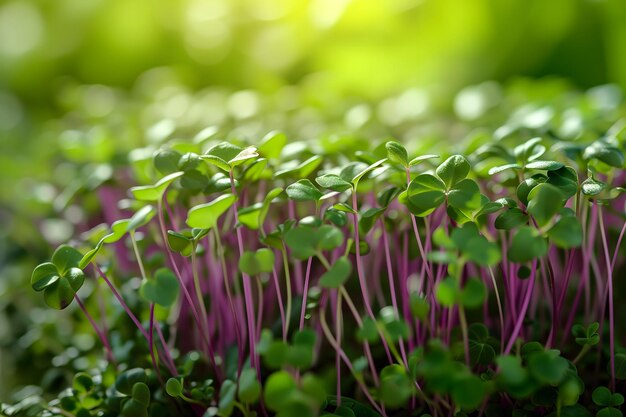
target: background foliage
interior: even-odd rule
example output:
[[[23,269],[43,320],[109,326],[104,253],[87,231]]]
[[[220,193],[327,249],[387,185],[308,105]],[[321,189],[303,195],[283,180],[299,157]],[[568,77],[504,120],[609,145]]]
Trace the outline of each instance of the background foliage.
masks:
[[[84,322],[70,320],[73,312],[49,315],[40,299],[32,295],[27,281],[33,266],[50,255],[51,246],[72,236],[90,212],[97,212],[97,200],[82,194],[110,178],[112,166],[125,162],[129,149],[178,135],[188,138],[205,126],[222,126],[223,131],[251,138],[278,123],[300,139],[319,137],[329,132],[355,131],[381,137],[390,134],[403,138],[459,138],[465,132],[433,125],[432,116],[456,113],[464,119],[475,117],[464,111],[462,96],[477,108],[490,106],[501,92],[495,84],[480,84],[481,95],[454,95],[465,86],[492,80],[509,83],[509,93],[540,94],[518,77],[554,77],[565,80],[541,84],[541,94],[563,93],[570,85],[583,88],[610,82],[626,87],[626,8],[621,0],[513,0],[504,2],[496,0],[336,0],[202,0],[174,1],[122,0],[77,1],[12,0],[0,2],[0,269],[0,400],[8,399],[13,388],[27,383],[55,384],[59,370],[43,371],[54,365],[82,359],[79,350],[89,351],[96,342]],[[73,351],[58,341],[72,339]]]

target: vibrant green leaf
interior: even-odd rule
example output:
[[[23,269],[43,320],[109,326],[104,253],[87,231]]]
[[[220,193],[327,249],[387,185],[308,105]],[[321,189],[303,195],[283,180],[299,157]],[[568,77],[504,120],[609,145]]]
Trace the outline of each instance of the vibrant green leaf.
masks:
[[[470,170],[470,164],[462,155],[454,155],[445,160],[436,170],[436,174],[443,182],[448,190],[462,180],[466,178]]]
[[[341,257],[335,261],[331,268],[322,275],[319,281],[319,285],[324,288],[338,288],[349,278],[352,269],[352,265],[346,257]]]
[[[155,303],[163,307],[169,307],[174,304],[178,296],[179,290],[179,283],[172,271],[166,268],[161,268],[155,272],[154,278],[145,280],[142,283],[140,289],[140,293],[143,298],[150,302]]]
[[[210,229],[216,226],[219,218],[222,215],[232,206],[237,199],[236,195],[230,194],[224,194],[211,201],[211,202],[195,206],[189,210],[186,222],[189,227],[205,229]]]

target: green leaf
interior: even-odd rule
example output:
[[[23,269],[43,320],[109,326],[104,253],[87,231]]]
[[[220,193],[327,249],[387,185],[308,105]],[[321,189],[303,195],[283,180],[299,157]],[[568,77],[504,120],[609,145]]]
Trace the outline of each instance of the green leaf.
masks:
[[[322,225],[318,230],[314,232],[314,239],[316,246],[319,250],[332,250],[337,248],[341,246],[344,242],[344,235],[342,231],[336,227],[329,225]]]
[[[617,404],[613,404],[612,397],[613,395],[609,389],[605,387],[598,387],[594,389],[592,395],[592,399],[594,403],[600,406],[611,406]]]
[[[387,159],[388,158],[384,158],[373,163],[358,172],[357,171],[351,179],[351,183],[354,185],[355,190],[357,186],[359,181],[366,175],[373,171],[384,163]]]
[[[409,162],[409,166],[411,166],[411,167],[416,165],[423,161],[430,159],[439,158],[439,155],[429,154],[425,155],[418,156],[414,158]]]
[[[225,380],[222,384],[220,391],[220,396],[218,405],[220,416],[227,417],[231,415],[235,404],[235,398],[237,391],[237,386],[234,381],[229,380]]]
[[[218,197],[211,202],[195,206],[189,210],[186,222],[188,226],[193,228],[210,229],[216,226],[219,218],[222,215],[232,206],[237,199],[236,195],[230,194],[225,194]]]
[[[300,177],[300,178],[307,177],[320,165],[323,159],[321,155],[314,155],[306,160],[294,166],[288,168],[280,169],[274,173],[274,177],[279,178],[287,176]]]
[[[489,169],[488,174],[491,175],[495,175],[510,169],[520,169],[523,167],[519,164],[515,163],[509,163],[511,164],[507,164],[493,167]]]
[[[375,320],[368,316],[362,319],[362,326],[359,327],[356,333],[357,339],[360,341],[366,341],[370,343],[374,343],[379,339],[379,335],[376,322]]]
[[[486,287],[482,281],[476,278],[468,279],[460,293],[460,300],[464,307],[469,308],[476,308],[482,306],[486,297],[487,293]]]
[[[264,397],[265,404],[271,411],[279,411],[290,401],[290,397],[297,391],[296,383],[292,376],[287,371],[279,371],[270,375],[265,384]]]
[[[583,154],[584,160],[596,159],[610,166],[620,168],[624,166],[624,156],[620,149],[603,140],[598,140],[586,148]]]
[[[150,389],[146,384],[142,382],[138,382],[133,385],[132,394],[132,398],[146,407],[150,406]]]
[[[240,208],[238,211],[238,219],[240,223],[253,230],[258,230],[260,226],[259,221],[259,215],[263,207],[263,203],[259,202],[252,205],[252,206]]]
[[[169,230],[168,229],[167,236],[168,242],[168,246],[175,252],[180,253],[184,256],[190,256],[192,252],[193,248],[193,243],[191,239],[183,234]]]
[[[538,185],[529,192],[528,196],[529,200],[528,211],[534,218],[541,227],[547,225],[563,206],[563,198],[558,188],[552,185],[545,183]]]
[[[545,240],[534,228],[527,226],[521,226],[514,236],[508,251],[508,259],[513,262],[524,263],[543,256],[547,253],[548,248]]]
[[[562,216],[548,232],[548,237],[558,246],[565,249],[578,247],[582,244],[583,238],[583,230],[581,224],[575,216]]]
[[[546,182],[557,187],[563,196],[564,199],[568,199],[576,194],[578,190],[578,176],[576,172],[572,167],[565,166],[557,170],[548,172],[548,178]]]
[[[51,262],[55,265],[58,271],[61,275],[65,275],[71,268],[77,268],[83,256],[80,252],[70,246],[66,245],[63,245],[58,247],[55,251],[52,256]]]
[[[49,307],[61,310],[67,307],[72,301],[76,292],[72,287],[69,280],[64,277],[61,278],[44,289],[44,300]],[[82,277],[81,284],[84,280],[84,276],[81,270],[77,268],[75,268],[70,271],[75,271],[75,277]]]
[[[527,215],[520,209],[515,207],[516,208],[510,208],[498,215],[495,221],[495,228],[502,230],[511,230],[516,228],[527,223],[528,219]]]
[[[388,141],[385,145],[387,152],[388,159],[392,162],[397,163],[401,165],[406,168],[410,167],[409,166],[408,154],[404,146],[399,143],[395,141]]]
[[[276,340],[269,343],[266,351],[263,355],[264,362],[267,367],[273,369],[279,368],[285,363],[289,348],[286,343],[281,340]]]
[[[166,392],[171,396],[175,398],[180,397],[183,392],[183,387],[181,383],[178,379],[174,378],[169,378],[166,384]]]
[[[276,131],[272,131],[265,135],[265,137],[261,141],[258,148],[259,153],[267,158],[272,159],[278,159],[283,149],[287,143],[287,136],[282,132]]]
[[[522,162],[526,163],[526,162],[535,160],[545,153],[546,147],[540,144],[542,139],[540,137],[536,137],[528,140],[523,144],[519,145],[514,148],[514,154],[517,159]]]
[[[47,262],[39,265],[35,268],[32,274],[31,279],[31,284],[32,288],[36,291],[41,291],[58,281],[60,279],[60,275],[55,265],[51,263]]]
[[[272,272],[274,268],[275,258],[274,252],[270,249],[266,248],[261,248],[256,251],[255,256],[257,260],[259,267],[260,272],[268,273]]]
[[[623,417],[623,413],[618,409],[613,407],[607,407],[602,409],[597,412],[596,417]]]
[[[306,259],[312,256],[314,256],[317,250],[315,241],[314,240],[314,230],[311,228],[299,226],[288,231],[285,235],[285,244],[291,249],[292,255],[298,259]]]
[[[73,379],[72,388],[79,393],[84,394],[90,392],[94,387],[94,382],[91,376],[84,372],[80,372],[75,375]]]
[[[535,188],[538,185],[547,181],[548,179],[545,175],[541,174],[536,174],[529,178],[527,178],[518,185],[516,192],[518,198],[524,205],[528,205],[528,196],[531,190]]]
[[[412,393],[412,382],[405,370],[402,366],[396,364],[392,365],[388,365],[381,370],[380,377],[380,382],[379,393],[381,400],[386,407],[394,409],[405,405]]]
[[[140,295],[149,302],[155,303],[163,307],[169,307],[174,304],[178,296],[179,290],[179,284],[177,279],[173,272],[166,268],[161,268],[156,271],[153,279],[148,279],[143,281],[140,288]]]
[[[499,356],[496,360],[499,370],[498,377],[498,381],[502,383],[506,386],[514,386],[521,385],[527,379],[527,371],[522,366],[520,357],[511,355]]]
[[[451,391],[452,399],[456,405],[463,409],[470,410],[476,409],[482,403],[486,393],[484,382],[477,376],[473,375],[468,375],[455,381],[454,382]]]
[[[450,307],[454,306],[457,302],[459,298],[459,291],[457,283],[455,279],[451,277],[446,277],[436,285],[435,295],[438,303],[445,307]]]
[[[423,297],[416,293],[411,293],[410,300],[410,310],[413,315],[414,316],[421,320],[426,320],[430,311],[430,305],[428,301]]]
[[[462,180],[466,178],[470,170],[470,164],[462,155],[453,155],[443,162],[436,170],[436,174],[443,182],[448,190]]]
[[[260,397],[261,391],[261,387],[259,382],[257,379],[256,369],[248,368],[241,371],[239,378],[238,397],[243,403],[248,404],[253,404],[257,402]]]
[[[193,152],[188,152],[181,156],[177,166],[178,166],[178,170],[187,172],[188,171],[196,171],[195,169],[200,165],[202,161],[199,156],[199,155]]]
[[[315,179],[318,185],[319,185],[323,188],[329,189],[334,191],[341,192],[348,190],[352,188],[352,184],[346,181],[339,176],[334,174],[325,174]]]
[[[352,265],[345,256],[340,258],[332,265],[330,269],[325,272],[321,277],[319,281],[319,285],[323,288],[339,288],[349,277],[352,271]]]
[[[302,179],[288,186],[285,191],[290,199],[296,201],[318,201],[322,196],[322,194],[309,179]]]
[[[532,355],[529,360],[528,365],[531,375],[540,381],[540,382],[554,386],[558,385],[564,378],[569,367],[567,360],[559,356],[558,355],[558,351],[545,351]]]
[[[584,195],[589,196],[594,196],[600,194],[607,186],[607,184],[601,181],[596,180],[591,177],[583,181],[581,185],[581,190]]]
[[[175,180],[183,176],[185,172],[181,171],[177,171],[166,176],[153,185],[132,187],[130,190],[136,200],[141,201],[153,202],[161,199],[169,185]]]
[[[533,169],[549,171],[554,171],[564,167],[564,164],[556,161],[551,161],[537,160],[527,164],[525,167],[527,169]]]
[[[233,158],[228,161],[228,165],[232,168],[241,164],[251,159],[253,159],[259,156],[258,151],[257,153],[257,148],[253,146],[250,146],[243,149]]]
[[[111,226],[111,233],[102,238],[102,243],[113,243],[119,241],[128,231],[128,226],[131,220],[129,219],[124,219],[114,222]]]
[[[485,365],[490,365],[493,360],[495,356],[495,351],[493,347],[487,343],[470,339],[469,342],[470,356],[472,367],[478,364]]]
[[[480,208],[481,204],[481,197],[480,190],[475,181],[468,179],[463,179],[455,184],[448,192],[448,204],[452,207],[463,210],[464,209],[475,210]]]
[[[420,215],[427,215],[444,202],[445,198],[445,192],[446,186],[440,179],[430,174],[420,174],[413,179],[408,186],[407,195],[409,202],[417,208],[422,214]]]
[[[182,155],[178,152],[174,150],[170,149],[160,149],[154,154],[153,159],[153,163],[155,167],[161,174],[166,175],[170,174],[174,172],[178,171],[178,163]]]
[[[146,224],[153,218],[156,213],[156,211],[152,205],[146,205],[136,212],[131,218],[127,226],[127,231],[133,231],[142,226]]]
[[[272,250],[265,248],[261,248],[255,252],[247,251],[240,257],[238,266],[241,272],[252,276],[264,272],[271,272],[274,267],[274,254]]]

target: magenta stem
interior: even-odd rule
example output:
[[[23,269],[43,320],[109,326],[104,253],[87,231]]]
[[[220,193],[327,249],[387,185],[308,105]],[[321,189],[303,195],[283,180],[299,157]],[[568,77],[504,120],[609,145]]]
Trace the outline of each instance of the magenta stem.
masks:
[[[106,334],[100,330],[92,316],[91,316],[77,294],[74,295],[74,296],[80,308],[90,323],[96,333],[104,347],[107,355],[108,360],[117,367],[117,363],[114,357],[112,349],[109,342]]]

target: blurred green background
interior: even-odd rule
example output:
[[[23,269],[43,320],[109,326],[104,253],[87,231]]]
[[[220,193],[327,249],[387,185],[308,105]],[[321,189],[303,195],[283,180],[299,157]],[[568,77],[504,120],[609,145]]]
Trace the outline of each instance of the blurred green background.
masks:
[[[572,87],[582,89],[609,82],[626,88],[626,3],[622,0],[53,0],[13,0],[0,2],[0,298],[0,400],[9,400],[14,387],[30,383],[53,384],[60,375],[49,372],[50,363],[66,363],[80,355],[58,341],[63,339],[89,350],[94,344],[71,339],[89,334],[89,329],[76,333],[71,312],[48,314],[28,285],[31,268],[77,231],[84,230],[87,216],[98,211],[98,201],[88,193],[111,178],[112,167],[138,156],[130,149],[157,144],[171,137],[191,138],[208,125],[232,135],[253,137],[278,126],[298,138],[316,137],[330,131],[359,129],[375,116],[384,127],[371,129],[369,135],[393,134],[413,138],[418,128],[429,123],[428,112],[453,113],[455,95],[464,87],[491,80],[508,85],[521,77],[558,79],[547,83],[547,90],[559,92]],[[483,97],[499,95],[498,84],[482,84]],[[533,92],[529,86],[521,83],[527,95]]]

